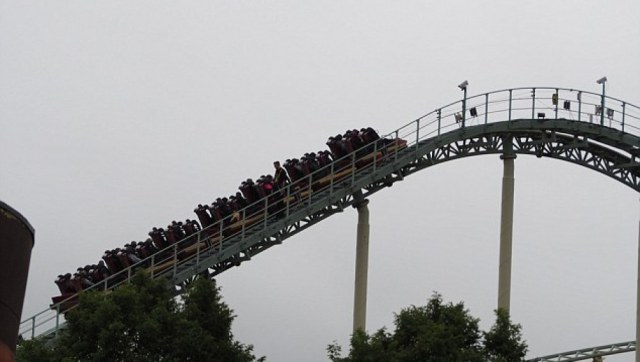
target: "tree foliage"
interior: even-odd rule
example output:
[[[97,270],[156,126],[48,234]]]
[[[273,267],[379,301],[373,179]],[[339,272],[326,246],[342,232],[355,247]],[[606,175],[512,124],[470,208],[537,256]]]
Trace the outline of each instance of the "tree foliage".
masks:
[[[394,316],[395,331],[391,334],[383,328],[371,335],[359,330],[352,335],[348,357],[342,357],[341,346],[335,343],[327,347],[329,359],[334,362],[402,362],[419,361],[432,362],[456,361],[475,362],[491,361],[500,362],[523,361],[527,350],[527,345],[522,339],[521,326],[512,324],[506,311],[502,310],[496,311],[497,320],[489,332],[481,332],[478,325],[479,320],[472,317],[461,302],[456,304],[450,303],[444,304],[440,294],[434,294],[429,300],[426,306],[410,306]]]
[[[50,346],[38,339],[25,342],[17,349],[17,361],[197,361],[244,362],[257,361],[250,346],[234,340],[231,329],[234,316],[232,311],[223,301],[215,282],[205,279],[197,279],[187,290],[182,303],[178,303],[171,295],[164,280],[153,280],[142,273],[134,277],[132,283],[123,286],[110,293],[90,292],[81,294],[78,307],[68,313],[66,327]]]
[[[499,308],[496,312],[497,319],[495,323],[489,331],[483,333],[485,350],[489,359],[498,362],[520,361],[524,359],[527,351],[527,345],[522,341],[521,326],[517,324],[512,324],[507,311]]]

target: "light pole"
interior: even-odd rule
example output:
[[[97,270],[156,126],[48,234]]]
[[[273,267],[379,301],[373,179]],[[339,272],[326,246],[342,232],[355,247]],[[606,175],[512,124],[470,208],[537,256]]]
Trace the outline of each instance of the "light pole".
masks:
[[[605,102],[605,84],[607,80],[606,76],[597,80],[597,84],[602,84],[601,107],[600,114],[601,118],[600,122],[601,126],[604,125]]]
[[[463,129],[465,127],[466,113],[466,108],[467,88],[468,84],[469,84],[467,80],[466,80],[457,86],[464,92],[462,106],[462,125]]]

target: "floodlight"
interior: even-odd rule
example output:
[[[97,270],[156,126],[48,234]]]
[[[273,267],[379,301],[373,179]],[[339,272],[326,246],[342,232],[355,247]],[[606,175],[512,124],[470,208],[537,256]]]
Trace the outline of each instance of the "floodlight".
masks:
[[[597,84],[602,84],[607,81],[607,77],[605,77],[607,76],[603,77],[597,80]]]
[[[468,84],[469,84],[467,80],[466,80],[459,85],[458,86],[461,90],[465,90],[467,88]]]
[[[613,119],[614,114],[614,110],[610,108],[607,108],[607,116],[610,120]]]

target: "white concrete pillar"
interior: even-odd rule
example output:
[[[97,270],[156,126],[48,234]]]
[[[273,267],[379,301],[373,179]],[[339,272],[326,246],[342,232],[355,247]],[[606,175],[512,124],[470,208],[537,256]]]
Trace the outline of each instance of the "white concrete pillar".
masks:
[[[368,266],[369,230],[369,219],[368,200],[364,200],[356,205],[358,213],[356,256],[354,299],[353,326],[353,331],[360,329],[364,331],[366,327],[367,284]]]
[[[638,350],[640,347],[640,221],[639,224],[638,248],[638,262],[637,269],[638,267],[637,284],[637,289],[636,310],[636,344],[635,361],[640,362],[640,354]]]
[[[500,238],[499,274],[498,289],[498,308],[505,309],[508,313],[510,310],[511,265],[512,257],[512,243],[513,221],[514,197],[514,161],[516,157],[512,149],[511,137],[504,140],[504,154],[502,157],[504,166],[503,170],[502,191]]]

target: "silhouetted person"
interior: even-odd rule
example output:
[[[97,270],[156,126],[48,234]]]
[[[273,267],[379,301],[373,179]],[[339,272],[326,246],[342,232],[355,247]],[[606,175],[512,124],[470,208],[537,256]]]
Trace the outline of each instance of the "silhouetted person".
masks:
[[[281,166],[279,161],[275,161],[273,164],[275,169],[273,180],[277,190],[279,190],[284,189],[287,185],[291,184],[291,179],[284,168]]]

